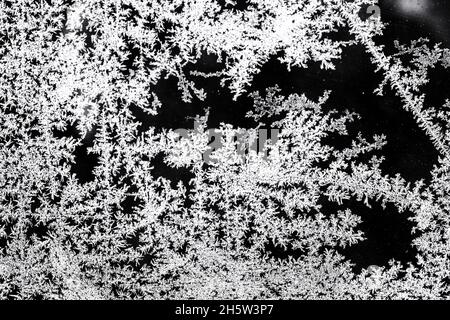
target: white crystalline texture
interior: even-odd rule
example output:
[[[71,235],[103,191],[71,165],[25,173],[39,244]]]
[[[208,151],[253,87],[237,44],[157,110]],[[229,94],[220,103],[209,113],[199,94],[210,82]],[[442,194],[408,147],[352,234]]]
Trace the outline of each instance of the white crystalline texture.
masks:
[[[209,298],[386,299],[448,298],[449,260],[450,160],[449,101],[442,106],[427,106],[423,88],[429,81],[429,68],[449,65],[448,49],[423,39],[407,44],[397,43],[398,53],[389,55],[373,39],[384,30],[380,19],[361,19],[361,9],[377,4],[368,0],[340,1],[251,0],[246,8],[236,7],[233,0],[221,6],[214,0],[159,0],[76,1],[72,6],[63,0],[43,1],[20,0],[0,2],[0,299],[104,299]],[[278,87],[266,88],[265,92],[249,93],[253,79],[267,61],[277,55],[285,68],[309,68],[314,62],[331,71],[340,60],[343,48],[356,45],[362,46],[383,79],[375,93],[382,95],[388,85],[401,100],[397,107],[409,112],[440,154],[439,161],[430,174],[431,180],[409,184],[399,175],[389,176],[382,173],[383,147],[390,140],[381,134],[368,139],[347,129],[348,123],[358,121],[358,115],[350,112],[334,112],[324,107],[329,92],[316,102],[301,94],[284,96]],[[171,98],[199,104],[208,97],[201,83],[217,77],[234,98],[249,97],[255,102],[248,116],[258,121],[267,118],[280,134],[262,150],[243,152],[235,138],[242,130],[224,122],[215,130],[221,146],[211,151],[207,112],[198,115],[196,128],[184,131],[143,125],[137,114],[155,117],[168,106],[158,95],[158,82],[169,77],[178,81],[178,92],[171,92]],[[415,228],[413,244],[417,251],[417,260],[406,266],[393,259],[389,264],[355,270],[343,250],[366,240],[361,228],[361,213],[348,207],[349,199],[368,206],[374,203],[394,206],[400,215],[408,211]],[[215,54],[222,69],[209,73],[195,68],[203,54]],[[329,136],[347,135],[351,142],[340,148],[327,144]],[[331,31],[348,32],[348,40],[332,40]],[[178,172],[173,180],[159,174],[161,167]],[[287,255],[278,259],[268,254],[271,246]],[[325,200],[340,207],[331,213],[322,207]],[[212,162],[205,163],[205,153]]]

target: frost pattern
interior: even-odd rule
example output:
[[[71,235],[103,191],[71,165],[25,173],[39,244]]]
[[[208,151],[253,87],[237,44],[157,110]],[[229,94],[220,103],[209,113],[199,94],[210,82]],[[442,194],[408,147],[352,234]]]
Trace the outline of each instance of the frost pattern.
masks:
[[[374,0],[330,1],[251,0],[242,8],[235,1],[193,0],[38,1],[12,0],[0,2],[0,298],[30,299],[281,298],[314,299],[421,299],[449,298],[450,176],[450,101],[439,107],[426,105],[422,88],[428,81],[428,70],[438,64],[448,69],[450,51],[421,38],[410,44],[396,43],[397,53],[388,55],[373,39],[383,31],[382,20],[361,18],[361,7],[374,4]],[[283,96],[277,86],[262,93],[248,93],[253,78],[270,58],[277,55],[287,69],[319,63],[322,69],[333,69],[345,47],[361,44],[384,79],[375,92],[381,95],[388,85],[402,100],[401,107],[412,114],[418,126],[426,133],[441,156],[429,182],[407,183],[400,175],[386,176],[381,172],[382,150],[387,138],[381,135],[368,140],[358,135],[343,149],[325,143],[330,135],[348,136],[347,124],[358,120],[357,114],[324,110],[328,94],[316,102],[303,95]],[[210,150],[206,124],[209,114],[199,114],[200,124],[185,137],[172,130],[152,127],[142,132],[132,109],[136,107],[153,117],[164,107],[154,90],[161,78],[176,77],[182,100],[206,99],[206,92],[195,82],[202,78],[219,77],[224,90],[231,90],[236,99],[244,94],[253,98],[254,107],[248,116],[258,121],[266,117],[281,132],[277,140],[266,145],[264,154],[251,150],[243,155],[235,138],[240,129],[224,122],[219,129],[221,148]],[[412,213],[417,263],[406,266],[394,260],[388,265],[355,272],[350,262],[342,254],[342,249],[365,240],[359,228],[361,216],[348,208],[330,213],[321,208],[324,199],[342,205],[351,198],[368,205],[375,202]],[[75,164],[75,151],[90,135],[94,141],[87,151],[99,158],[91,181],[83,182],[70,170]],[[189,170],[193,179],[176,184],[155,174],[152,159],[162,154],[167,165]],[[214,54],[223,68],[219,72],[185,71],[205,54]],[[267,254],[270,245],[298,253],[280,260]],[[338,30],[347,30],[349,40],[333,40],[332,33]],[[60,134],[75,125],[78,136]],[[213,162],[205,164],[204,153],[208,151]]]

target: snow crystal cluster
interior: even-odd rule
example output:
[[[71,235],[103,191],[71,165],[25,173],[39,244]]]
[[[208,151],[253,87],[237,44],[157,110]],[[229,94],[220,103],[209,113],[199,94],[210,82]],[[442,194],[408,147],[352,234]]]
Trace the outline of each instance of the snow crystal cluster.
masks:
[[[449,298],[450,277],[450,101],[441,106],[428,106],[423,88],[429,81],[429,70],[435,66],[450,67],[450,50],[421,38],[411,43],[395,43],[396,52],[391,52],[376,41],[385,27],[380,17],[364,18],[364,8],[377,4],[372,0],[250,0],[244,4],[231,0],[6,0],[0,2],[0,299],[223,299],[228,298],[251,299],[412,299]],[[388,88],[400,98],[397,107],[409,112],[441,156],[430,174],[432,179],[409,183],[399,174],[392,176],[382,173],[383,147],[389,140],[382,134],[367,138],[359,134],[351,136],[347,126],[359,120],[358,114],[327,109],[328,91],[318,101],[304,94],[284,95],[277,85],[258,92],[250,90],[253,79],[273,56],[288,70],[316,65],[331,71],[342,57],[343,49],[361,45],[382,79],[372,95],[383,95]],[[208,97],[202,85],[206,79],[218,79],[224,91],[231,92],[235,100],[245,96],[254,102],[248,117],[278,129],[276,138],[251,148],[260,127],[242,129],[224,122],[215,131],[216,144],[212,145],[207,111],[197,115],[196,126],[185,131],[154,126],[144,128],[135,110],[151,118],[167,107],[158,96],[158,81],[169,78],[176,79],[179,91],[171,93],[186,102],[203,101]],[[412,245],[418,253],[408,265],[394,259],[389,264],[357,270],[343,250],[365,240],[360,213],[346,205],[350,199],[369,207],[373,203],[392,205],[414,223]],[[76,150],[84,146],[96,160],[89,179],[81,179],[72,169],[77,165]],[[188,172],[189,179],[174,181],[156,174],[155,158],[162,158],[165,166]],[[210,73],[196,67],[204,55],[215,56],[221,69]],[[345,136],[351,141],[343,148],[328,143],[330,137]],[[270,246],[292,253],[281,258],[270,255]],[[334,213],[323,209],[324,201],[336,204]]]

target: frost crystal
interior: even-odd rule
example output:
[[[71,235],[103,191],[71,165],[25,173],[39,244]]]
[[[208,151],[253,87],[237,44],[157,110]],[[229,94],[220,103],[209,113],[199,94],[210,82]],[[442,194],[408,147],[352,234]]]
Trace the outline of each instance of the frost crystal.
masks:
[[[423,89],[429,82],[429,69],[450,66],[450,50],[423,38],[408,44],[396,42],[394,54],[375,41],[385,26],[379,17],[362,18],[363,9],[377,4],[370,0],[341,1],[250,0],[242,7],[232,1],[198,0],[35,1],[11,0],[0,2],[0,299],[121,299],[210,298],[383,299],[449,298],[450,180],[450,101],[441,106],[429,106]],[[330,92],[315,100],[305,94],[284,94],[278,86],[256,92],[251,84],[267,62],[275,56],[286,70],[316,66],[331,72],[341,60],[344,48],[362,46],[383,81],[373,91],[382,96],[388,88],[400,98],[396,106],[409,113],[440,155],[428,181],[407,182],[400,174],[389,175],[382,171],[383,147],[390,140],[381,134],[369,138],[348,128],[359,121],[358,113],[331,110],[327,105]],[[394,259],[387,265],[373,265],[357,270],[344,251],[367,239],[361,228],[363,214],[348,204],[353,201],[368,209],[372,204],[393,205],[399,215],[410,213],[417,258],[408,265]],[[157,125],[144,126],[138,114],[154,119],[168,106],[158,89],[163,79],[176,79],[178,91],[170,94],[188,104],[198,104],[210,98],[204,84],[217,78],[223,92],[230,92],[234,100],[246,98],[254,101],[247,118],[262,124],[246,130],[225,122],[214,130],[208,129],[209,111],[198,114],[195,128],[162,128]],[[90,178],[83,179],[73,169],[80,164],[80,149],[95,160]],[[188,178],[175,181],[156,173],[162,164],[172,170],[184,170]],[[263,122],[278,130],[276,139],[267,137],[254,148]],[[221,70],[206,71],[198,65],[205,55],[214,57]],[[329,141],[342,138],[344,146]]]

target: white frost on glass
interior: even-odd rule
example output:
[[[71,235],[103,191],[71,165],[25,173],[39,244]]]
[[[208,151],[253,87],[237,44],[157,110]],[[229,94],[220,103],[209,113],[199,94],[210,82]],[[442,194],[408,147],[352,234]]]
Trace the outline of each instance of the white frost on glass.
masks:
[[[234,9],[232,0],[223,8],[214,0],[160,0],[77,1],[72,7],[62,0],[44,1],[13,0],[0,2],[0,244],[0,298],[91,299],[126,298],[210,298],[387,299],[448,298],[450,217],[450,160],[449,101],[442,106],[426,106],[423,87],[428,81],[428,69],[438,65],[449,66],[449,49],[422,39],[409,44],[396,43],[398,53],[390,55],[373,39],[384,31],[381,20],[360,18],[361,9],[375,2],[370,0],[340,1],[252,0],[246,9]],[[439,163],[432,169],[430,182],[407,183],[400,175],[386,176],[380,170],[386,137],[379,135],[367,140],[358,134],[346,148],[338,149],[323,142],[331,134],[349,135],[346,124],[359,119],[357,114],[324,111],[328,93],[316,102],[303,95],[283,96],[276,86],[263,93],[248,93],[254,77],[275,54],[288,70],[317,63],[323,68],[333,70],[345,47],[362,45],[383,80],[374,93],[382,95],[387,85],[399,96],[402,103],[391,107],[408,111],[439,152]],[[250,118],[275,117],[274,127],[282,129],[278,141],[267,145],[267,157],[252,151],[243,156],[236,151],[237,128],[223,122],[219,129],[222,147],[210,153],[215,162],[206,166],[202,155],[210,149],[206,123],[208,115],[199,115],[200,125],[181,138],[174,129],[138,131],[139,121],[131,111],[138,107],[151,117],[165,107],[156,93],[158,80],[171,76],[177,78],[179,91],[172,93],[187,101],[206,98],[200,78],[219,77],[225,90],[230,90],[235,97],[252,96],[254,103]],[[356,273],[340,250],[364,240],[359,213],[346,208],[325,214],[320,204],[320,198],[344,205],[349,198],[367,205],[374,202],[394,205],[402,215],[408,209],[415,225],[413,245],[418,249],[417,264],[405,266],[393,259],[388,265],[373,266]],[[95,136],[88,152],[99,157],[91,181],[83,182],[70,170],[75,164],[75,150],[96,125]],[[152,159],[162,154],[167,165],[188,170],[193,175],[189,183],[172,184],[167,178],[157,177]],[[224,67],[218,72],[185,71],[206,53],[215,54]],[[269,243],[303,252],[294,258],[276,259],[263,255]],[[326,35],[338,29],[349,33],[348,40],[333,40]],[[74,124],[79,134],[71,137],[55,134],[65,130]],[[133,47],[136,53],[131,71],[125,69]]]

